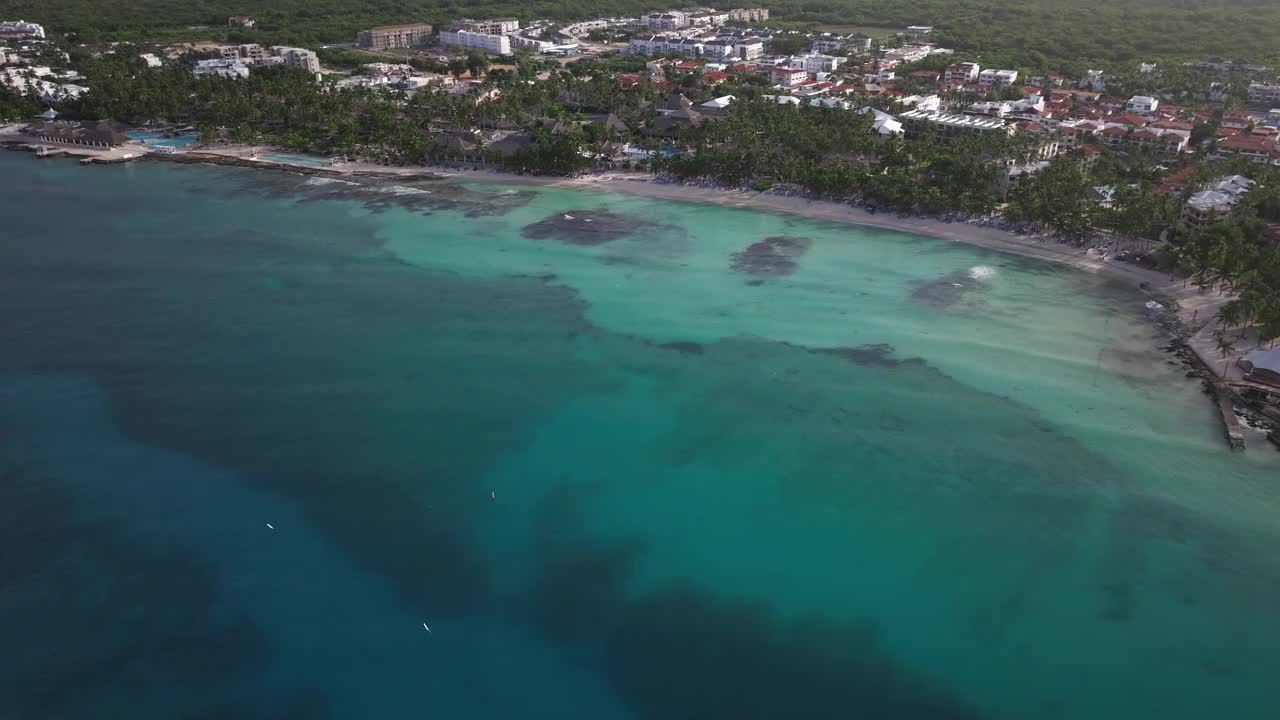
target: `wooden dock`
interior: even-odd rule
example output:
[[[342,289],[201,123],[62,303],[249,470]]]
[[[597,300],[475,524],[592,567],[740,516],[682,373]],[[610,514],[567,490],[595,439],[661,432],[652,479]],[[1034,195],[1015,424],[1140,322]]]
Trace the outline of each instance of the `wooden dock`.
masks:
[[[1213,383],[1213,391],[1217,400],[1228,442],[1233,450],[1245,450],[1245,441],[1242,427],[1235,413],[1231,389],[1225,382],[1218,380]]]

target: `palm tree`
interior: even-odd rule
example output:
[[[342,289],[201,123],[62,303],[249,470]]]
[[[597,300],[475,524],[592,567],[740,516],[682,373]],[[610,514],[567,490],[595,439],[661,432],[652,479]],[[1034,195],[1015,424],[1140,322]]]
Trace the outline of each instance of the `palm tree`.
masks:
[[[1222,377],[1225,379],[1229,370],[1228,355],[1234,348],[1235,344],[1235,340],[1229,338],[1225,332],[1220,327],[1214,334],[1217,349],[1221,354],[1224,360],[1224,365]]]

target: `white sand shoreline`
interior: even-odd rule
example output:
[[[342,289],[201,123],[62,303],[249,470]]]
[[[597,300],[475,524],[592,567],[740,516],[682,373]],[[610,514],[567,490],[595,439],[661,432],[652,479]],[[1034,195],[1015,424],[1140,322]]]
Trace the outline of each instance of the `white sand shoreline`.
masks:
[[[911,216],[902,218],[890,212],[869,213],[861,208],[838,202],[741,190],[727,190],[675,183],[658,183],[651,174],[611,172],[574,178],[523,175],[485,170],[464,170],[440,166],[394,167],[368,162],[337,162],[322,166],[300,164],[293,166],[278,159],[260,160],[260,154],[272,152],[302,155],[271,146],[221,144],[194,148],[189,152],[166,155],[149,152],[150,148],[138,145],[139,154],[155,159],[194,162],[206,161],[269,168],[283,168],[324,175],[348,175],[411,176],[427,174],[443,178],[482,183],[531,185],[635,195],[667,201],[698,203],[799,216],[810,219],[894,230],[1057,263],[1105,276],[1136,288],[1144,282],[1153,295],[1177,301],[1179,318],[1192,332],[1206,330],[1224,299],[1212,293],[1202,293],[1179,278],[1128,263],[1103,260],[1099,255],[1048,239],[1016,235],[1000,229],[961,222],[948,223],[935,219]]]
[[[1186,326],[1196,329],[1212,319],[1218,306],[1226,299],[1211,293],[1203,294],[1180,278],[1171,279],[1168,274],[1119,261],[1104,260],[1096,254],[1048,239],[1018,235],[996,228],[961,222],[948,222],[924,217],[903,217],[887,212],[871,213],[863,209],[838,202],[741,190],[729,190],[654,181],[651,175],[616,173],[570,178],[519,175],[481,170],[461,171],[443,168],[429,168],[448,178],[463,181],[500,184],[522,184],[635,195],[668,201],[698,203],[799,216],[804,218],[898,231],[1061,264],[1083,271],[1100,274],[1135,288],[1146,282],[1150,293],[1177,301],[1180,316]]]
[[[691,202],[794,215],[810,219],[888,229],[1056,263],[1102,276],[1152,296],[1162,303],[1173,302],[1177,319],[1186,331],[1185,343],[1211,371],[1226,364],[1230,367],[1228,378],[1235,380],[1243,374],[1236,363],[1250,348],[1236,348],[1225,360],[1218,352],[1214,334],[1216,313],[1229,297],[1203,291],[1183,278],[1124,262],[1103,260],[1099,255],[1048,239],[1016,235],[1000,229],[961,222],[949,223],[930,218],[900,217],[892,213],[871,213],[860,208],[837,202],[740,190],[728,190],[655,181],[651,174],[611,173],[573,178],[518,175],[482,170],[459,170],[447,168],[424,168],[451,179],[492,184],[522,184],[634,195],[675,202]],[[1169,334],[1174,335],[1164,323],[1153,322]],[[1147,283],[1145,292],[1138,286]]]
[[[1225,298],[1204,292],[1164,273],[1123,262],[1103,260],[1099,255],[1048,239],[1017,235],[997,228],[911,216],[904,218],[890,212],[874,213],[843,203],[743,190],[727,190],[675,183],[658,183],[650,173],[609,172],[573,178],[525,175],[488,170],[426,165],[407,167],[387,166],[369,162],[338,162],[322,167],[298,165],[298,171],[339,175],[417,176],[426,173],[442,178],[481,183],[528,185],[635,195],[667,201],[698,203],[799,216],[810,219],[894,230],[1062,264],[1085,272],[1096,273],[1137,289],[1144,282],[1149,292],[1164,301],[1175,301],[1179,320],[1195,334],[1207,330]],[[270,146],[217,145],[198,148],[191,154],[222,157],[240,164],[252,164],[263,152],[286,152]],[[282,167],[280,161],[263,162],[264,167]],[[162,159],[181,159],[174,156],[158,156]]]

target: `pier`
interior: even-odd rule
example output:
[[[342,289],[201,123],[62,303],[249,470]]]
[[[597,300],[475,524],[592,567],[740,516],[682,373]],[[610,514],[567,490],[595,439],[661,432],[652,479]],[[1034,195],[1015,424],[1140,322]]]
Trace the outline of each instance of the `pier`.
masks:
[[[1225,381],[1217,380],[1212,383],[1213,390],[1219,409],[1228,441],[1233,450],[1245,450],[1245,441],[1243,431],[1238,418],[1235,414],[1232,391]]]

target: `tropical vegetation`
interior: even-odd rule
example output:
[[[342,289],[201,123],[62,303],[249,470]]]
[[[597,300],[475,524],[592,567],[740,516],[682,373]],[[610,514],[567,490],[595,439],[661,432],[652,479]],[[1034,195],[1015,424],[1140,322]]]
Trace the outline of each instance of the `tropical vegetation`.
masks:
[[[963,52],[979,55],[984,65],[1014,67],[1069,66],[1077,71],[1093,65],[1128,65],[1154,59],[1193,58],[1226,54],[1259,62],[1280,62],[1280,48],[1273,40],[1280,35],[1280,5],[1252,0],[1229,0],[1211,5],[1172,5],[1165,0],[1081,0],[1069,3],[1035,0],[1011,4],[1002,0],[921,0],[909,3],[874,0],[766,0],[750,3],[712,0],[713,7],[760,6],[771,8],[772,16],[792,27],[842,27],[854,20],[861,25],[898,29],[911,24],[935,25],[937,41]],[[312,46],[352,41],[356,32],[374,25],[413,22],[444,24],[462,14],[479,17],[508,16],[564,21],[611,15],[633,15],[672,6],[663,0],[532,0],[525,2],[486,0],[461,5],[446,0],[79,0],[0,0],[0,16],[45,23],[54,31],[74,33],[80,41],[221,38],[233,31],[236,40]],[[252,31],[225,27],[230,15],[252,15],[258,23]]]

